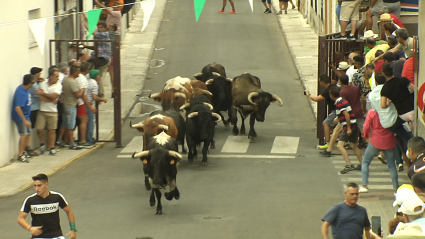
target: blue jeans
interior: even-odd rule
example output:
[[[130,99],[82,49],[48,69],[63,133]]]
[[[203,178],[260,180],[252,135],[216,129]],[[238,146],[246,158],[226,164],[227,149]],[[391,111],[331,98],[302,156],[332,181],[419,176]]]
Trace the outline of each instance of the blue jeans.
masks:
[[[87,105],[85,105],[88,119],[87,127],[86,132],[86,142],[92,143],[91,142],[93,141],[94,123],[94,113],[89,109]]]
[[[372,160],[379,152],[379,151],[383,151],[387,161],[387,165],[390,172],[390,174],[394,190],[396,190],[399,186],[398,178],[398,174],[395,163],[395,156],[394,158],[395,149],[390,149],[384,150],[378,149],[375,147],[370,143],[369,143],[365,151],[362,163],[361,171],[362,173],[362,184],[364,185],[368,185],[369,170],[369,166]]]
[[[69,107],[64,107],[64,109],[62,117],[62,126],[68,129],[74,129],[76,124],[76,123],[77,108],[75,107],[67,108]]]

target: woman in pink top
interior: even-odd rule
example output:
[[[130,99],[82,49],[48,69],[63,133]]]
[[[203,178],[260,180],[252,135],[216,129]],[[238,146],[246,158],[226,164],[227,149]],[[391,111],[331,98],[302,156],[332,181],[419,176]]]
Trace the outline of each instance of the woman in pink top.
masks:
[[[395,159],[395,155],[396,139],[393,133],[387,129],[383,128],[380,122],[378,113],[377,113],[372,109],[368,112],[363,128],[363,135],[369,142],[364,154],[361,170],[362,172],[362,182],[363,186],[360,187],[359,192],[364,193],[368,192],[368,188],[369,166],[373,158],[381,151],[383,151],[387,159],[387,163],[391,178],[394,190],[396,190],[399,186],[398,177],[398,173],[396,168]],[[370,141],[369,139],[369,135],[371,136]]]

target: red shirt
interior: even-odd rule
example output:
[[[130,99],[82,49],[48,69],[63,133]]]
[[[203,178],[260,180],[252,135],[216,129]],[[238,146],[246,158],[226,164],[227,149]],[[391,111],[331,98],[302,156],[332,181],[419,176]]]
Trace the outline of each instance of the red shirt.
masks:
[[[394,24],[398,25],[400,28],[405,28],[405,27],[400,19],[395,15],[391,13],[390,14],[391,18],[393,18],[393,20],[392,20]]]
[[[370,142],[375,148],[383,150],[389,149],[393,149],[396,145],[396,141],[395,137],[393,133],[387,129],[383,128],[380,122],[378,112],[377,114],[372,108],[368,113],[365,121],[363,127],[363,131],[362,133],[365,139],[369,139],[369,133],[371,133],[371,137]]]
[[[361,96],[360,91],[358,87],[354,85],[349,85],[347,86],[342,88],[340,92],[340,96],[344,99],[347,100],[356,118],[363,118],[363,112],[361,106],[360,98]]]
[[[383,72],[382,71],[382,67],[384,63],[385,63],[383,59],[379,60],[379,61],[375,63],[375,73]]]
[[[408,59],[407,59],[404,64],[403,66],[402,75],[400,76],[408,78],[411,83],[414,84],[414,58],[412,57]]]

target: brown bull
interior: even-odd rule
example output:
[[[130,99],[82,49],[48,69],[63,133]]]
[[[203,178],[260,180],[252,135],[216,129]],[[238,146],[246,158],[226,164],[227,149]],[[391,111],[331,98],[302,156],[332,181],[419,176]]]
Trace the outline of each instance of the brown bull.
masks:
[[[208,89],[206,83],[203,82],[199,80],[193,79],[191,81],[191,85],[193,89],[192,95],[194,96],[192,98],[196,96],[197,95],[202,95],[206,96],[211,102],[212,94]]]
[[[178,76],[174,78],[167,81],[161,93],[154,93],[149,96],[150,98],[154,99],[157,103],[161,102],[161,104],[163,111],[166,111],[173,107],[177,112],[180,107],[184,104],[188,102],[192,99],[192,94],[193,90],[189,78],[183,78]]]

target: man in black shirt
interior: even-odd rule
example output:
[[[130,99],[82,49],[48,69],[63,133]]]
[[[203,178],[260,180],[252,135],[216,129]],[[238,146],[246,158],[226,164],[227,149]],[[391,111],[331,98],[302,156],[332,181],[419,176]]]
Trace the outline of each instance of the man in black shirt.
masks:
[[[326,104],[328,105],[329,111],[330,112],[328,116],[323,122],[325,140],[325,144],[318,147],[320,149],[327,149],[329,145],[330,137],[330,132],[333,128],[335,126],[334,119],[338,116],[336,115],[335,102],[330,98],[329,89],[331,87],[336,85],[332,84],[330,78],[326,75],[322,75],[320,76],[319,77],[319,82],[320,86],[324,89],[320,95],[318,96],[312,96],[308,90],[305,90],[305,94],[307,95],[310,100],[317,102],[325,100]]]
[[[60,207],[66,212],[69,222],[71,230],[66,236],[70,236],[71,239],[75,239],[77,230],[76,230],[74,214],[71,208],[65,199],[62,194],[48,190],[49,183],[48,182],[48,177],[44,174],[39,174],[32,177],[34,183],[34,187],[36,192],[25,199],[17,220],[19,225],[30,232],[33,238],[56,238],[65,239],[60,226],[59,209]],[[32,221],[30,226],[25,220],[29,212],[31,213]]]

